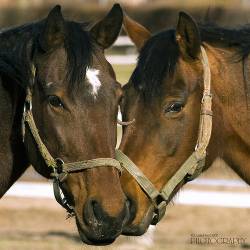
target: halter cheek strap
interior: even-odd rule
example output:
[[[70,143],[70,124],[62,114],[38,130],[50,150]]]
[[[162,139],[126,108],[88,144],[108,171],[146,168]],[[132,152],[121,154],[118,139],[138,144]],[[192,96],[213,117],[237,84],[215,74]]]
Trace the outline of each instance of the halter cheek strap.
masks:
[[[169,201],[172,193],[177,186],[183,181],[190,181],[197,177],[201,173],[205,163],[206,154],[206,150],[210,140],[212,129],[212,106],[211,83],[211,74],[207,55],[205,50],[201,45],[201,60],[203,67],[203,74],[204,86],[203,95],[201,103],[201,107],[200,120],[197,144],[193,153],[189,157],[181,166],[168,182],[164,185],[160,192],[154,185],[143,173],[124,153],[120,151],[116,151],[116,159],[122,163],[122,167],[126,169],[133,177],[141,187],[153,204],[155,208],[155,213],[151,224],[155,225],[161,220],[165,213],[167,204]]]

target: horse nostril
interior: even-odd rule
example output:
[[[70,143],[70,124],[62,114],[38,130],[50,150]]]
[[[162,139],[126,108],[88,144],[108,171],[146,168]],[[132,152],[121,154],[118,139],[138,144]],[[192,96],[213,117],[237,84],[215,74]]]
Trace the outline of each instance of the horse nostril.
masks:
[[[103,204],[96,199],[90,198],[86,201],[83,211],[83,222],[85,222],[86,228],[85,234],[87,234],[89,239],[93,241],[97,241],[102,242],[110,240],[113,241],[122,231],[123,226],[128,219],[129,209],[129,205],[124,199],[123,207],[118,214],[114,216],[110,214],[107,208],[111,208],[108,206],[105,207],[106,204],[102,205]]]
[[[90,199],[86,202],[85,207],[83,213],[83,217],[85,221],[88,225],[92,225],[94,223],[102,221],[105,219],[105,214],[99,202],[94,199]]]
[[[91,204],[93,212],[94,217],[99,221],[104,219],[104,214],[103,210],[101,206],[96,200],[92,200]]]

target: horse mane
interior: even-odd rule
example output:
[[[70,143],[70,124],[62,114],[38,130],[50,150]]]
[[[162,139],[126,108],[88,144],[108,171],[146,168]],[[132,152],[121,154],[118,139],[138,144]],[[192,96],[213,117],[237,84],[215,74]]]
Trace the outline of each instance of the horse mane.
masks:
[[[146,42],[139,55],[137,66],[131,77],[132,82],[135,88],[146,96],[157,95],[160,90],[160,86],[162,83],[164,78],[171,77],[175,69],[180,53],[178,45],[175,38],[175,32],[174,28],[169,30],[165,30],[153,36]],[[242,60],[250,53],[250,26],[246,25],[235,29],[220,27],[214,24],[199,24],[199,28],[202,42],[206,42],[222,48],[234,48],[237,60]]]
[[[139,55],[138,60],[137,66],[133,73],[131,77],[132,82],[137,90],[142,92],[146,96],[151,96],[158,93],[160,90],[159,86],[163,81],[164,78],[173,73],[180,54],[179,48],[176,42],[175,37],[175,30],[168,30],[159,33],[151,37],[145,44],[141,50]]]
[[[71,21],[66,23],[66,31],[67,33],[65,41],[65,47],[67,54],[68,63],[67,64],[68,70],[67,74],[67,78],[69,82],[73,89],[78,86],[79,83],[84,83],[87,68],[89,67],[92,61],[92,53],[95,48],[93,41],[87,31],[83,30],[83,27],[87,27],[89,24],[82,24],[75,22]]]
[[[40,45],[38,41],[38,37],[45,22],[42,19],[41,21],[3,30],[0,33],[0,48],[3,43],[5,44],[0,52],[0,74],[14,80],[24,88],[31,84],[31,69],[33,56],[35,51],[41,51]],[[64,46],[67,56],[67,72],[66,77],[71,90],[77,89],[77,88],[80,83],[84,83],[87,68],[91,63],[92,58],[91,56],[94,46],[92,41],[88,33],[85,29],[88,24],[84,23],[79,23],[71,21],[65,21],[65,31],[66,33],[64,42]]]
[[[33,28],[39,25],[39,23],[35,24],[31,23],[27,24],[21,26],[8,28],[6,29],[2,29],[0,35],[0,48],[1,46],[0,55],[0,75],[4,76],[13,80],[19,84],[24,88],[29,84],[31,71],[31,61],[28,55],[28,44],[33,43],[32,39],[34,30]]]
[[[199,27],[201,35],[202,41],[207,42],[212,44],[216,44],[216,46],[226,48],[230,48],[235,47],[236,49],[236,53],[241,57],[239,58],[243,59],[249,54],[250,50],[250,26],[249,24],[242,26],[238,28],[227,28],[221,27],[215,24],[200,24]]]

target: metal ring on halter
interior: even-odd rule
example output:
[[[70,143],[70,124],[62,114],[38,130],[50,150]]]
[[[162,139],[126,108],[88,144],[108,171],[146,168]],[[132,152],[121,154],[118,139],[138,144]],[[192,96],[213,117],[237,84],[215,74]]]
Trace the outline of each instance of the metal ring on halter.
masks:
[[[54,173],[56,170],[56,177],[60,183],[64,182],[68,175],[69,174],[65,171],[64,170],[63,168],[64,162],[61,158],[56,158],[55,161],[56,161],[57,167],[56,166]]]
[[[57,164],[59,165],[63,165],[64,163],[64,162],[61,158],[57,158],[55,159]]]
[[[60,181],[60,177],[59,179],[60,173],[61,175],[63,171],[63,167],[62,167],[64,163],[64,161],[62,159],[58,158],[55,159],[56,165],[56,167],[52,167],[51,165],[51,167],[53,171],[51,174],[51,178],[52,177]]]

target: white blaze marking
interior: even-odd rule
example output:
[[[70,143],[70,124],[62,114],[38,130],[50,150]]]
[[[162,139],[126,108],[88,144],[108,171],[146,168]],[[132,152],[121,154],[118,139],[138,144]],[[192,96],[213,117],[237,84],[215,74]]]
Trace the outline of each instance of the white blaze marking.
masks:
[[[98,78],[99,72],[100,71],[96,69],[92,69],[88,68],[86,74],[86,78],[87,76],[88,81],[92,87],[92,95],[93,93],[94,97],[96,97],[98,93],[98,91],[101,85],[100,79]]]

